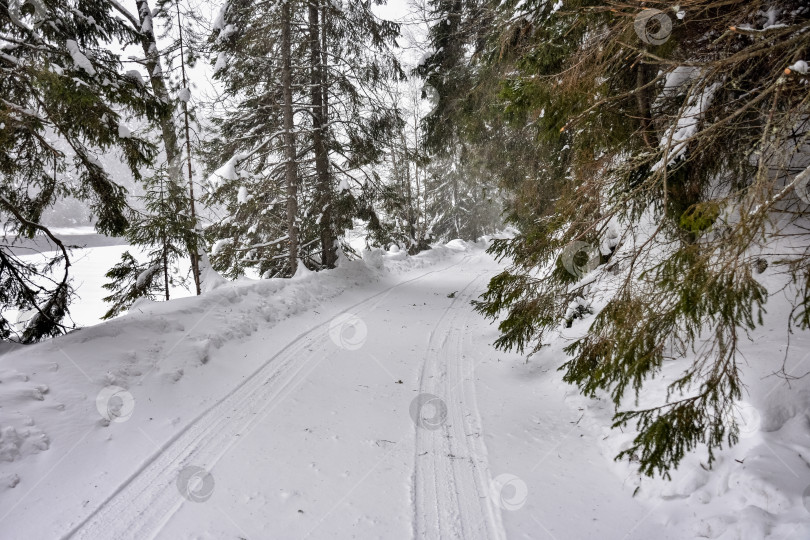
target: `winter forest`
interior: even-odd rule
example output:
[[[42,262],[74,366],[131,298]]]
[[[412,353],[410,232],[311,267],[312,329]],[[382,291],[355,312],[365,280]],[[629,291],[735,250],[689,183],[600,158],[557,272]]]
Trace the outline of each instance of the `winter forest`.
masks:
[[[386,0],[0,0],[0,539],[450,538],[799,540],[810,538],[810,4],[802,0]]]

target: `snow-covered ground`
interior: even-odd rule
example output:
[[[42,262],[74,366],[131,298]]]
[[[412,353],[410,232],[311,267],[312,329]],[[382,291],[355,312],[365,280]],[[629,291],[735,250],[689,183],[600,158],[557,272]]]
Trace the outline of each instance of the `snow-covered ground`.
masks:
[[[585,399],[559,379],[566,334],[529,360],[491,348],[498,330],[472,311],[470,304],[500,267],[477,245],[455,241],[414,257],[381,251],[364,252],[364,260],[342,262],[337,270],[282,280],[228,282],[202,296],[140,305],[129,315],[0,356],[0,538],[379,538],[528,538],[573,539],[759,538],[802,539],[810,537],[810,455],[810,384],[804,379],[786,384],[763,375],[782,363],[784,335],[762,330],[750,348],[750,405],[743,443],[722,455],[712,472],[700,468],[701,452],[675,472],[673,482],[640,482],[631,467],[611,460],[631,435],[608,429],[612,410],[606,401]],[[791,368],[801,369],[809,342],[804,335],[793,335]]]

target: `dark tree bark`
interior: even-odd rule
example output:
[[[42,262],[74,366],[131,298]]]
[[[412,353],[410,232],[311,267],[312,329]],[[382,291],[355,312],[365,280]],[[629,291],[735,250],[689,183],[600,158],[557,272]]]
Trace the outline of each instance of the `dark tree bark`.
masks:
[[[328,91],[324,62],[326,50],[322,50],[321,38],[326,36],[321,30],[319,0],[309,0],[310,59],[311,65],[311,95],[313,126],[313,146],[315,157],[317,203],[320,214],[319,228],[322,252],[321,259],[322,266],[326,268],[334,268],[337,260],[335,242],[336,236],[334,230],[332,215],[333,199],[331,180],[329,172],[329,159],[325,141],[325,132],[327,123],[326,110],[326,102]],[[324,38],[323,47],[327,44]]]
[[[201,283],[200,260],[198,243],[196,209],[193,181],[192,160],[192,155],[190,139],[190,131],[188,102],[184,98],[183,102],[184,124],[186,144],[189,199],[191,216],[191,221],[194,227],[195,238],[193,244],[188,247],[197,296],[201,294]],[[177,22],[179,31],[180,43],[180,61],[182,77],[182,83],[185,88],[187,84],[185,65],[185,52],[183,36],[183,28],[178,5],[176,5],[177,11]]]
[[[288,233],[290,276],[295,275],[297,268],[298,243],[296,222],[297,208],[297,173],[294,123],[291,54],[291,14],[290,1],[282,3],[281,25],[282,29],[282,41],[281,45],[282,59],[283,124],[284,128],[285,156],[285,174],[287,194],[287,223]]]

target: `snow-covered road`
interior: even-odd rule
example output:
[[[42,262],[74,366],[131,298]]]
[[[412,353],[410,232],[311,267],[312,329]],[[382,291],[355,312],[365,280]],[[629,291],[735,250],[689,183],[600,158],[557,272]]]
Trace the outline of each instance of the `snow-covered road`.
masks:
[[[46,385],[42,401],[6,400],[1,410],[28,418],[52,441],[49,449],[21,455],[9,464],[20,484],[0,491],[0,537],[5,538],[352,538],[683,538],[677,531],[664,531],[651,505],[632,497],[633,488],[613,472],[597,440],[602,432],[585,426],[574,390],[561,384],[555,367],[492,349],[498,331],[469,306],[500,267],[482,249],[456,246],[415,262],[388,255],[399,271],[370,273],[366,266],[279,283],[245,283],[222,287],[207,297],[143,306],[140,313],[29,349],[27,378],[19,386]],[[112,385],[121,388],[121,400],[108,423],[99,418],[97,392]],[[0,357],[3,384],[26,365],[19,352]],[[383,261],[369,259],[367,265],[381,267]]]
[[[309,400],[317,403],[319,394],[332,393],[336,400],[359,387],[405,385],[395,380],[391,368],[407,378],[405,366],[421,359],[420,389],[440,391],[433,383],[434,376],[452,391],[448,384],[464,383],[462,372],[447,378],[446,369],[461,351],[456,343],[447,343],[452,334],[456,342],[464,333],[452,325],[471,316],[470,308],[452,309],[463,299],[467,304],[484,272],[479,269],[470,282],[465,270],[451,272],[456,267],[469,263],[472,257],[467,256],[451,264],[403,280],[341,310],[332,320],[319,324],[291,339],[270,334],[259,339],[285,344],[264,365],[182,431],[80,525],[70,534],[76,538],[149,538],[166,528],[167,537],[178,537],[189,532],[188,524],[201,520],[210,509],[191,505],[189,517],[172,518],[184,505],[174,481],[185,466],[197,466],[208,470],[216,483],[233,493],[258,472],[254,466],[243,467],[265,452],[269,444],[277,447],[285,440],[291,448],[281,449],[279,467],[307,471],[324,462],[335,461],[336,452],[358,459],[371,441],[386,454],[403,453],[413,455],[413,429],[404,418],[389,417],[383,423],[403,425],[395,440],[356,438],[350,425],[367,419],[365,414],[344,418],[343,433],[330,435],[329,440],[343,440],[340,451],[328,451],[323,439],[315,436],[309,444],[299,445],[296,426],[317,422],[326,414],[334,415],[334,407],[306,407]],[[458,424],[442,417],[442,432],[452,445],[463,444],[466,450],[458,456],[424,442],[417,428],[417,457],[429,454],[429,459],[416,459],[415,474],[407,473],[407,462],[401,470],[407,474],[395,484],[414,476],[417,486],[415,516],[443,514],[433,526],[445,536],[462,531],[460,523],[442,523],[453,518],[472,522],[462,530],[479,530],[482,512],[458,515],[455,507],[479,506],[479,494],[486,494],[488,479],[471,492],[468,488],[453,495],[447,488],[462,490],[465,482],[455,480],[469,475],[482,459],[483,473],[487,472],[486,455],[467,442],[460,416]],[[320,525],[300,516],[308,513],[328,518],[330,500],[317,483],[310,488],[310,496],[299,503],[308,510],[288,512],[295,520],[273,519],[275,528],[261,522],[251,537],[281,537],[295,529],[305,537],[306,527]],[[442,501],[432,500],[422,481],[426,474],[437,478],[445,491]],[[352,476],[364,476],[374,492],[373,467],[365,473],[368,463],[366,456],[351,463]],[[438,310],[436,298],[455,284],[463,285],[462,292]],[[219,461],[242,463],[240,472],[220,478],[216,471]],[[389,379],[368,380],[368,375],[357,371],[363,363],[368,370],[380,369]],[[388,508],[366,509],[364,519],[375,521],[389,513]],[[212,521],[200,530],[222,530],[221,516],[214,515]],[[474,465],[456,474],[452,465],[457,458]],[[401,346],[391,350],[391,334],[401,334]],[[393,309],[397,316],[374,323],[375,318]],[[390,402],[389,416],[402,412],[402,407]],[[311,384],[325,372],[323,387]],[[241,526],[225,521],[225,530]],[[283,490],[268,479],[267,487]],[[364,355],[379,365],[365,363]],[[251,523],[244,524],[246,531],[255,528]],[[352,377],[339,376],[348,369]],[[409,341],[419,345],[408,350]],[[349,477],[348,470],[337,476]],[[287,420],[296,417],[292,427]],[[455,278],[446,283],[447,274]]]

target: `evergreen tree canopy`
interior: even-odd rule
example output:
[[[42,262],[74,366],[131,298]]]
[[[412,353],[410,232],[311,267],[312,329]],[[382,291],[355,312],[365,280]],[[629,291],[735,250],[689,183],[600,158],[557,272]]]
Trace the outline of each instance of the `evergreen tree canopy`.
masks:
[[[808,268],[807,198],[808,74],[803,60],[810,49],[810,9],[802,2],[720,2],[694,0],[673,9],[668,3],[527,2],[503,4],[479,66],[481,74],[501,73],[498,86],[481,84],[489,97],[502,103],[499,114],[511,131],[530,130],[535,135],[531,150],[538,161],[525,178],[502,176],[513,195],[508,219],[520,229],[515,239],[496,241],[491,252],[512,262],[511,268],[494,278],[477,309],[493,318],[504,312],[498,346],[538,349],[558,326],[597,311],[585,334],[566,349],[572,358],[562,367],[566,379],[591,397],[605,391],[617,407],[614,426],[635,425],[640,431],[632,446],[616,457],[637,459],[644,474],[668,474],[692,448],[705,443],[710,466],[714,449],[737,441],[738,426],[726,422],[742,392],[738,345],[758,323],[767,300],[767,291],[756,275],[764,259],[793,276],[796,311],[787,324],[808,327]],[[644,408],[631,406],[669,358],[691,358],[688,368],[669,386],[668,402]],[[795,250],[778,256],[768,251],[773,238],[792,234]],[[473,128],[466,135],[474,140],[482,130]],[[468,92],[467,100],[477,100],[477,88]]]
[[[138,39],[137,34],[111,13],[110,3],[102,0],[3,0],[0,4],[0,96],[0,213],[6,239],[44,234],[58,251],[43,267],[24,263],[2,245],[0,249],[0,338],[10,338],[13,331],[4,313],[11,308],[36,312],[19,338],[26,343],[63,332],[72,290],[69,284],[69,251],[41,222],[42,211],[67,194],[88,202],[96,221],[96,229],[103,234],[120,235],[128,228],[126,192],[106,173],[97,156],[112,150],[119,151],[135,177],[140,177],[139,167],[150,163],[155,150],[151,144],[132,135],[126,126],[127,116],[142,117],[152,120],[165,113],[165,105],[154,99],[138,74],[124,71],[119,57],[109,49],[113,41],[125,45]],[[53,277],[61,266],[61,277]]]
[[[133,210],[133,218],[125,235],[129,244],[143,248],[147,253],[147,261],[140,263],[127,251],[122,256],[122,261],[106,274],[113,280],[103,286],[114,293],[104,299],[113,304],[103,318],[110,318],[127,310],[134,301],[142,296],[154,298],[156,289],[162,289],[166,300],[170,299],[170,286],[185,282],[184,278],[175,276],[175,264],[186,255],[190,258],[196,291],[200,293],[199,251],[200,245],[194,195],[192,155],[190,138],[191,126],[195,119],[194,108],[189,106],[191,89],[185,66],[195,64],[200,44],[198,35],[192,23],[200,23],[199,19],[176,0],[159,0],[153,11],[148,0],[136,0],[137,16],[126,10],[124,6],[116,3],[116,9],[136,28],[140,28],[139,37],[144,57],[138,61],[148,69],[150,83],[154,92],[167,107],[168,112],[159,118],[151,133],[162,138],[162,162],[154,167],[153,172],[144,179],[145,196],[138,197],[143,210]],[[158,33],[165,44],[161,48],[158,44]],[[161,288],[152,282],[161,277]],[[185,130],[177,129],[182,124]]]
[[[215,186],[208,201],[222,211],[224,217],[206,231],[214,246],[212,262],[217,269],[235,278],[251,267],[264,276],[283,276],[295,273],[290,262],[290,247],[295,244],[293,258],[312,268],[334,267],[338,240],[353,219],[374,212],[369,204],[381,181],[370,167],[384,159],[384,143],[401,123],[398,112],[379,97],[387,82],[404,76],[392,52],[399,30],[398,25],[375,17],[369,2],[277,1],[260,4],[232,0],[225,5],[215,26],[212,49],[218,54],[215,70],[225,89],[224,114],[214,120],[220,132],[209,146]],[[284,84],[284,24],[289,24],[290,85]],[[285,126],[285,89],[291,93],[292,129]],[[289,181],[286,152],[294,153],[295,180]],[[291,202],[295,206],[294,227],[288,222]],[[285,9],[289,9],[290,20],[285,23]]]

